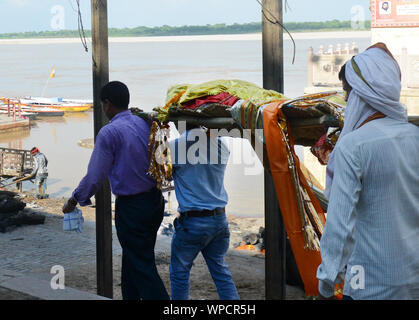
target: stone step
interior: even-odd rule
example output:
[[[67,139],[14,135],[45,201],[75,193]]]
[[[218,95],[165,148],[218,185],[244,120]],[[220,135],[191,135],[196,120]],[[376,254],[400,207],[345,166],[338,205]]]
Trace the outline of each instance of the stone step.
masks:
[[[21,293],[36,299],[47,300],[111,300],[101,296],[67,287],[66,285],[64,289],[53,289],[51,285],[51,280],[54,275],[52,274],[35,274],[23,275],[13,272],[5,270],[0,270],[0,288],[6,289],[10,292]]]

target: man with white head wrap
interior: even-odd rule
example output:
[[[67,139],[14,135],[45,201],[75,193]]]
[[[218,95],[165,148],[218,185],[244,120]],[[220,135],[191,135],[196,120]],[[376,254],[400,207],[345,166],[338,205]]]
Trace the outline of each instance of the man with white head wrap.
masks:
[[[333,297],[335,285],[345,279],[344,296],[356,299],[406,299],[419,298],[419,132],[419,128],[412,124],[408,123],[406,109],[400,102],[401,74],[399,66],[384,44],[380,43],[369,48],[345,64],[343,84],[347,91],[347,102],[344,127],[329,161],[327,171],[327,187],[326,194],[329,198],[328,214],[325,229],[321,239],[321,248],[322,262],[317,271],[319,282],[319,290],[321,297]]]

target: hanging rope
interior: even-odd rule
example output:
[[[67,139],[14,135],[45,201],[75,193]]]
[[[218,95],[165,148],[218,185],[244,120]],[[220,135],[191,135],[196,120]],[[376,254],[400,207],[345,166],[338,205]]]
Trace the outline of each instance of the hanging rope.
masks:
[[[78,31],[80,39],[84,48],[87,53],[88,51],[88,47],[84,29],[83,24],[81,11],[80,6],[80,0],[76,0],[77,5],[78,21]]]
[[[270,22],[270,23],[279,25],[282,28],[287,32],[291,39],[293,44],[293,56],[292,63],[293,65],[295,61],[296,51],[296,44],[291,34],[285,26],[281,23],[278,20],[272,12],[265,7],[260,0],[255,0],[261,5],[262,9],[262,13],[265,19]],[[287,0],[285,0],[285,8],[286,10],[288,6],[289,8]],[[265,14],[267,13],[272,17],[270,18]]]

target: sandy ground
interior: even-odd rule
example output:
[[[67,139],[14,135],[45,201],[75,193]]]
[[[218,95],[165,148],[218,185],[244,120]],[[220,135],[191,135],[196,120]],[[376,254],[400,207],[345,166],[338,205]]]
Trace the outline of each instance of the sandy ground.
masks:
[[[253,233],[258,233],[260,227],[264,226],[264,218],[245,218],[228,216],[231,236],[230,241],[230,249],[226,257],[232,276],[242,300],[254,300],[265,299],[265,273],[264,254],[256,250],[236,250],[235,246],[243,240],[243,236]],[[198,300],[218,299],[217,291],[203,258],[200,254],[195,261],[191,273],[191,286],[190,293],[191,299]],[[66,285],[73,288],[90,292],[96,294],[96,262],[92,261],[84,265],[78,265],[70,270],[66,270]],[[169,293],[170,293],[169,266],[170,262],[170,242],[171,236],[160,235],[156,245],[156,261],[159,273]],[[39,211],[53,214],[52,219],[60,220],[63,216],[61,210],[66,199],[45,199],[39,200],[29,193],[25,193],[24,201],[30,206],[41,207]],[[114,299],[121,299],[120,279],[121,267],[121,254],[114,254],[113,260],[114,294]],[[287,286],[287,299],[305,299],[304,291],[296,287]],[[81,208],[86,221],[95,221],[95,207],[90,206]],[[172,222],[177,214],[173,214],[164,218],[162,227]]]

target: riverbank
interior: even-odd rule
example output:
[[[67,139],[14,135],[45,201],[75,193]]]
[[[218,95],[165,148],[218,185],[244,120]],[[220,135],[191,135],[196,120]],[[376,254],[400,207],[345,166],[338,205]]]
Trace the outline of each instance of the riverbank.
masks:
[[[95,208],[91,206],[81,208],[85,221],[83,233],[62,232],[62,223],[63,215],[61,211],[66,199],[38,199],[29,193],[22,193],[23,201],[27,203],[26,211],[40,213],[46,215],[45,224],[33,226],[23,226],[1,235],[0,240],[0,269],[6,269],[25,274],[49,274],[51,266],[62,265],[65,269],[65,283],[68,287],[92,293],[96,293],[95,213]],[[241,299],[252,300],[265,300],[265,263],[264,254],[255,250],[236,250],[235,246],[248,234],[257,233],[264,222],[263,218],[247,218],[228,216],[231,234],[230,247],[226,258]],[[191,287],[190,291],[191,299],[198,300],[207,300],[218,299],[218,294],[203,258],[200,254],[195,262],[191,272]],[[171,235],[166,235],[164,227],[173,222],[175,214],[166,215],[157,239],[156,248],[156,262],[159,273],[166,287],[170,293],[169,267],[170,263],[170,245]],[[113,228],[113,267],[114,299],[121,299],[120,277],[121,269],[121,251],[114,227]],[[297,300],[305,298],[304,292],[297,287],[287,286],[287,299]]]
[[[250,34],[211,35],[183,36],[170,36],[148,37],[109,37],[109,43],[130,43],[153,42],[179,42],[202,41],[256,41],[262,40],[262,33],[252,33]],[[343,39],[366,38],[371,38],[371,31],[357,31],[349,30],[347,31],[337,31],[303,32],[295,32],[291,33],[294,40],[305,39]],[[0,39],[0,44],[11,44],[15,45],[20,44],[53,44],[76,43],[80,42],[80,38],[32,38],[28,39]],[[284,32],[284,39],[290,39],[288,34]],[[87,38],[88,42],[91,43],[91,39]]]

